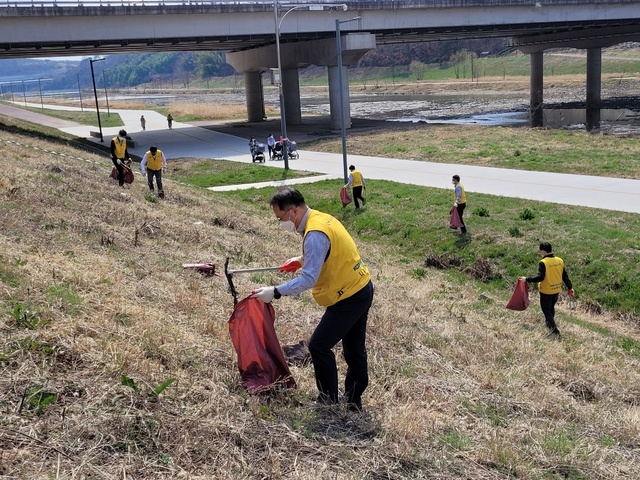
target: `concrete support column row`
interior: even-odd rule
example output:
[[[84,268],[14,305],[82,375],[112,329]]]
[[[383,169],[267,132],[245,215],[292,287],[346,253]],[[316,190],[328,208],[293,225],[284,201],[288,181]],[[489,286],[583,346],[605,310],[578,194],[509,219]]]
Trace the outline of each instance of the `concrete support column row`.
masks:
[[[587,130],[598,130],[600,126],[601,92],[601,73],[602,63],[601,48],[591,48],[587,50],[586,98],[586,120]]]
[[[265,112],[262,83],[261,72],[244,72],[245,89],[248,120],[250,122],[259,122],[264,120]]]
[[[530,53],[530,123],[531,127],[541,127],[544,125],[543,106],[543,51]]]
[[[600,125],[601,93],[601,48],[588,48],[587,53],[586,98],[586,122],[587,130],[599,129]],[[533,127],[540,127],[544,126],[543,104],[543,51],[539,51],[530,53],[530,125]]]

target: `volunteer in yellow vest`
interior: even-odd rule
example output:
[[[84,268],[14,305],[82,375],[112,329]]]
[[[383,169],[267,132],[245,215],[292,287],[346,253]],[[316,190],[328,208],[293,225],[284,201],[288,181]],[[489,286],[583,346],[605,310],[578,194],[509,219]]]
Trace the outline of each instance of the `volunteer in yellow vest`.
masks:
[[[341,223],[332,216],[309,208],[300,192],[290,187],[283,187],[272,196],[269,203],[280,224],[286,231],[295,232],[303,236],[303,256],[290,259],[281,267],[281,271],[296,271],[285,267],[292,264],[302,267],[302,274],[286,283],[276,286],[262,287],[253,291],[251,296],[267,303],[284,295],[296,295],[310,288],[317,303],[327,308],[310,339],[309,348],[314,366],[317,387],[320,393],[318,402],[332,404],[338,402],[338,372],[333,347],[342,340],[343,355],[348,367],[344,382],[346,403],[351,410],[358,411],[362,409],[362,395],[368,384],[367,354],[365,344],[367,317],[372,303],[374,290],[367,267],[363,264],[354,240]]]
[[[555,322],[555,307],[563,282],[567,287],[569,296],[574,296],[574,291],[572,287],[572,283],[564,267],[564,263],[562,259],[553,255],[551,244],[544,242],[539,245],[539,252],[542,258],[538,265],[538,274],[532,277],[519,277],[519,281],[534,282],[538,282],[538,286],[541,308],[546,320],[546,324],[551,334],[559,337],[560,333]]]
[[[120,186],[124,187],[124,169],[125,163],[131,164],[131,159],[127,150],[127,140],[126,142],[127,132],[124,130],[120,130],[118,135],[111,140],[110,148],[111,158],[113,163],[117,170],[118,174],[117,178]]]
[[[154,190],[153,178],[155,177],[158,189],[158,195],[160,198],[164,198],[164,193],[162,183],[162,172],[165,171],[167,166],[166,159],[162,151],[153,146],[150,147],[150,148],[142,158],[141,163],[141,171],[144,176],[146,170],[148,185],[151,192],[155,191]]]
[[[358,200],[362,200],[362,205],[364,206],[367,200],[362,196],[362,192],[366,187],[365,181],[362,173],[357,170],[354,165],[350,165],[349,169],[350,173],[347,184],[343,188],[348,188],[351,184],[354,200],[356,210],[359,208],[359,204]]]
[[[462,224],[461,231],[462,234],[468,233],[463,218],[463,213],[465,209],[466,205],[466,194],[463,185],[459,183],[460,179],[459,175],[454,175],[452,178],[452,182],[454,186],[454,193],[453,197],[454,201],[453,207],[457,209],[460,220]]]

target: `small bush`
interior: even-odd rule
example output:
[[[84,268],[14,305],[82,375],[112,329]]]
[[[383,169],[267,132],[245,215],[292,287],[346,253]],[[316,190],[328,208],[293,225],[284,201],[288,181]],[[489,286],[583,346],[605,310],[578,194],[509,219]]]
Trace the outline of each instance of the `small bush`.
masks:
[[[508,231],[510,236],[513,237],[522,237],[523,235],[521,231],[520,231],[518,227],[510,227]]]
[[[490,217],[490,215],[488,209],[484,207],[477,207],[477,208],[473,210],[472,215],[478,216],[481,217]]]
[[[522,155],[521,151],[518,149],[517,148],[514,152],[514,156],[517,157]]]
[[[535,215],[532,211],[527,208],[526,208],[520,213],[519,218],[522,220],[533,220],[535,217]]]

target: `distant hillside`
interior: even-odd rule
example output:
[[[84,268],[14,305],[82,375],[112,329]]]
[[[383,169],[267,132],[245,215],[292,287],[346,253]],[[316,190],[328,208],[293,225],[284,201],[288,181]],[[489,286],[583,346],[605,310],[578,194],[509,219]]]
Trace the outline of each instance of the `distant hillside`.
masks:
[[[177,88],[185,88],[195,81],[228,76],[236,73],[232,67],[226,63],[226,52],[167,52],[163,53],[109,55],[102,61],[93,63],[97,88],[102,88],[105,82],[111,88],[120,88],[133,87],[144,84],[151,85],[173,85]],[[440,63],[448,61],[452,55],[464,49],[477,54],[498,54],[504,47],[505,39],[450,41],[381,46],[369,52],[361,59],[356,67],[377,67],[408,66],[413,62],[432,63]],[[45,90],[65,90],[81,88],[90,88],[92,84],[89,57],[79,62],[24,59],[0,60],[0,81],[32,80],[31,90],[37,88],[35,81],[44,75],[54,80],[41,86]]]

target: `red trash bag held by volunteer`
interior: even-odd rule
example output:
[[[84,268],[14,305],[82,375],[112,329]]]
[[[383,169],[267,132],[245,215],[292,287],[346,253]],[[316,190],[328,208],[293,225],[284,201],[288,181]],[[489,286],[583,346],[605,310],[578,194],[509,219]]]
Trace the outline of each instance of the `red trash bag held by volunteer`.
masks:
[[[511,298],[506,306],[506,308],[517,311],[524,311],[529,305],[529,287],[528,283],[524,281],[518,280],[515,285],[513,293]]]
[[[283,385],[289,388],[296,388],[296,383],[292,376],[286,361],[274,328],[275,318],[275,312],[272,305],[253,298],[248,297],[237,303],[229,321],[229,330],[232,342],[238,355],[238,363],[243,385],[249,393],[253,394],[266,392],[276,385]]]

